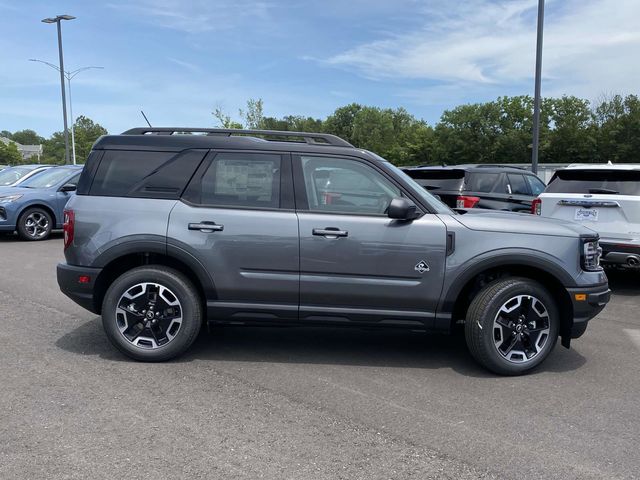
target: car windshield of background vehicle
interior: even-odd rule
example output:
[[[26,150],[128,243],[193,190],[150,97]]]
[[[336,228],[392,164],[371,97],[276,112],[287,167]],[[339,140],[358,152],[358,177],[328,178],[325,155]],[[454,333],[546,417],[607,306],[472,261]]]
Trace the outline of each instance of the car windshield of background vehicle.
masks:
[[[640,195],[640,170],[559,170],[554,176],[544,192],[553,193],[566,193],[628,195]]]
[[[458,169],[437,170],[415,169],[406,169],[404,172],[424,188],[437,194],[440,191],[461,191],[464,183],[465,171]]]
[[[20,184],[20,187],[31,188],[49,188],[56,185],[62,181],[75,171],[78,171],[75,169],[57,168],[53,168],[34,176]]]
[[[16,167],[6,169],[0,172],[0,186],[6,186],[11,185],[17,181],[21,178],[26,174],[32,170],[25,168]]]

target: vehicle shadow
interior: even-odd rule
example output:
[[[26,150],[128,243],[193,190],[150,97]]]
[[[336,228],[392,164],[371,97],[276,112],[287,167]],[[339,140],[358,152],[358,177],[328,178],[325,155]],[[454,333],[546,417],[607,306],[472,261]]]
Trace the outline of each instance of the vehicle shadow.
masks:
[[[629,296],[633,296],[640,295],[640,270],[633,270],[629,269],[619,270],[611,269],[613,270],[607,270],[607,276],[609,280],[609,285],[614,295]]]
[[[0,243],[7,243],[11,242],[28,244],[35,243],[45,242],[52,239],[62,239],[64,235],[63,230],[55,230],[51,232],[49,239],[46,240],[42,240],[38,242],[33,242],[22,240],[19,237],[14,231],[14,233],[0,232]]]
[[[459,335],[448,336],[398,330],[384,330],[325,327],[265,327],[217,326],[208,330],[204,329],[188,352],[174,362],[181,363],[199,360],[220,362],[281,363],[384,367],[389,368],[450,369],[464,376],[483,378],[493,378],[497,377],[478,365],[468,352],[463,337]],[[104,335],[100,318],[96,317],[58,339],[56,345],[61,349],[81,355],[98,355],[102,358],[113,361],[130,361],[113,347]],[[586,359],[574,349],[568,350],[558,346],[547,361],[532,373],[575,371],[585,364]]]

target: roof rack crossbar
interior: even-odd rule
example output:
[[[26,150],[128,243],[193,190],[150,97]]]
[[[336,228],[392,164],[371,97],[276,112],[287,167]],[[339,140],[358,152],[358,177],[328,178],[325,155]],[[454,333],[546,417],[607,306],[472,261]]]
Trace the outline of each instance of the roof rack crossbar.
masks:
[[[256,135],[268,137],[295,137],[302,138],[307,144],[341,146],[355,148],[352,144],[337,136],[331,134],[321,133],[268,130],[242,129],[203,128],[175,127],[139,127],[130,129],[122,133],[124,135],[145,135],[149,134],[162,135],[171,135],[183,133],[205,133],[212,136],[215,135],[227,136],[238,135]]]

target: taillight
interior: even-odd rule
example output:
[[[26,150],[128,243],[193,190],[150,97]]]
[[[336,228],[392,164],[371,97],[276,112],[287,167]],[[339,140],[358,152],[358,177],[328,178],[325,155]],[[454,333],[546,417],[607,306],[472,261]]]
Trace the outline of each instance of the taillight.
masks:
[[[64,239],[64,251],[72,244],[74,237],[75,215],[73,210],[69,209],[65,209],[63,217],[64,221],[63,225]]]
[[[457,208],[473,208],[479,203],[480,199],[479,197],[471,196],[467,196],[461,195],[457,197],[457,200],[456,204]]]
[[[541,215],[541,208],[542,200],[539,196],[533,200],[531,207],[531,213],[537,215]]]

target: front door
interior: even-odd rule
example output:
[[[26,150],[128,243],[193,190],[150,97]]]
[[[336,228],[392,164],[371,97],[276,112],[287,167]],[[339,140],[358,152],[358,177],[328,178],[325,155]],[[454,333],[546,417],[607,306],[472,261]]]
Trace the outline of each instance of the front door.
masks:
[[[170,215],[168,230],[168,246],[185,250],[200,261],[213,279],[216,297],[207,299],[210,320],[279,320],[296,321],[298,317],[299,257],[298,225],[296,213],[293,208],[290,158],[289,154],[263,153],[218,152],[209,155],[195,174],[181,201],[177,202]]]
[[[339,323],[362,322],[366,323],[414,325],[420,327],[431,326],[441,290],[445,258],[446,228],[436,215],[426,213],[414,221],[392,220],[385,214],[391,199],[405,195],[400,186],[373,164],[357,158],[303,155],[294,158],[296,197],[300,236],[300,320]]]

